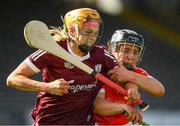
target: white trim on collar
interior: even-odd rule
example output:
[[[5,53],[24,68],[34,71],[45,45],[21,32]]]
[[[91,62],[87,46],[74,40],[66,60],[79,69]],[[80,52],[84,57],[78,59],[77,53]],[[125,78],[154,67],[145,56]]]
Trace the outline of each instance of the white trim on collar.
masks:
[[[67,48],[70,54],[71,54],[75,57],[79,59],[81,61],[83,61],[90,58],[90,53],[88,51],[88,54],[82,57],[81,57],[77,55],[72,51],[68,42],[67,43]]]

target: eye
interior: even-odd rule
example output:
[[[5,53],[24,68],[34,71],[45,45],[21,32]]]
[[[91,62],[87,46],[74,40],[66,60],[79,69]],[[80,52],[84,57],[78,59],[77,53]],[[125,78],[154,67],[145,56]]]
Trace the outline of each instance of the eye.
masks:
[[[97,32],[96,31],[94,35],[97,36],[100,34]]]
[[[139,56],[139,52],[138,51],[134,51],[133,54],[137,56],[138,54]]]
[[[81,34],[89,36],[96,36],[97,37],[98,36],[98,32],[94,32],[91,30],[86,30],[82,33]]]
[[[91,35],[92,33],[93,32],[89,30],[85,30],[80,33],[83,35]]]
[[[91,31],[85,31],[85,34],[91,34]]]
[[[128,54],[126,53],[129,53],[129,50],[125,49],[124,52],[124,53]]]

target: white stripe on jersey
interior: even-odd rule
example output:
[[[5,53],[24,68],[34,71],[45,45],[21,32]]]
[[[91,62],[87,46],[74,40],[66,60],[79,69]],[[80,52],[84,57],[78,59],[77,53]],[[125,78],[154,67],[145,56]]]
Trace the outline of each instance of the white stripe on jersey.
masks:
[[[40,50],[38,50],[32,54],[31,55],[32,59],[34,59],[34,57],[35,57],[42,52],[44,51],[42,50],[38,49]]]
[[[37,58],[32,59],[35,61],[44,54],[47,53],[45,51],[41,53],[37,56],[35,57]]]
[[[27,58],[26,57],[25,62],[34,72],[39,73],[40,71],[40,69],[39,69],[31,62],[29,58]]]
[[[104,55],[105,55],[114,60],[116,59],[106,50],[104,50]]]

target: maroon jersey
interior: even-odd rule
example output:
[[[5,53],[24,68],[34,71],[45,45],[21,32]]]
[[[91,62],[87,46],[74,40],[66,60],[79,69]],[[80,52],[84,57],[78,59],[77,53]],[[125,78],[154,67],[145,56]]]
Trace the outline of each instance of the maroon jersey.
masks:
[[[41,92],[38,94],[36,104],[33,110],[31,115],[35,122],[35,124],[45,125],[49,124],[53,125],[68,124],[94,124],[95,122],[93,115],[93,102],[95,98],[101,87],[102,83],[96,80],[93,76],[89,75],[78,68],[67,62],[42,50],[39,50],[32,54],[26,59],[26,63],[36,72],[42,71],[43,81],[48,82],[53,81],[57,79],[64,78],[70,85],[72,90],[68,94],[61,96],[52,95],[44,92]],[[60,41],[59,45],[80,60],[98,72],[102,73],[102,74],[106,75],[107,71],[113,68],[117,65],[117,63],[112,55],[111,55],[101,46],[95,46],[85,57],[80,57],[74,54],[71,50],[69,46],[66,41]]]

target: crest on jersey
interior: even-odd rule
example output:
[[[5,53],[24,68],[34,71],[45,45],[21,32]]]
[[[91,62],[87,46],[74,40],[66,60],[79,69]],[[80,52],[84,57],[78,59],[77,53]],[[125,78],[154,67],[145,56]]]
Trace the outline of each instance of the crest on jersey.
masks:
[[[73,69],[74,67],[74,65],[66,61],[65,63],[64,61],[64,66],[68,69]]]
[[[101,72],[102,66],[102,64],[96,64],[95,67],[95,71],[97,72]]]

